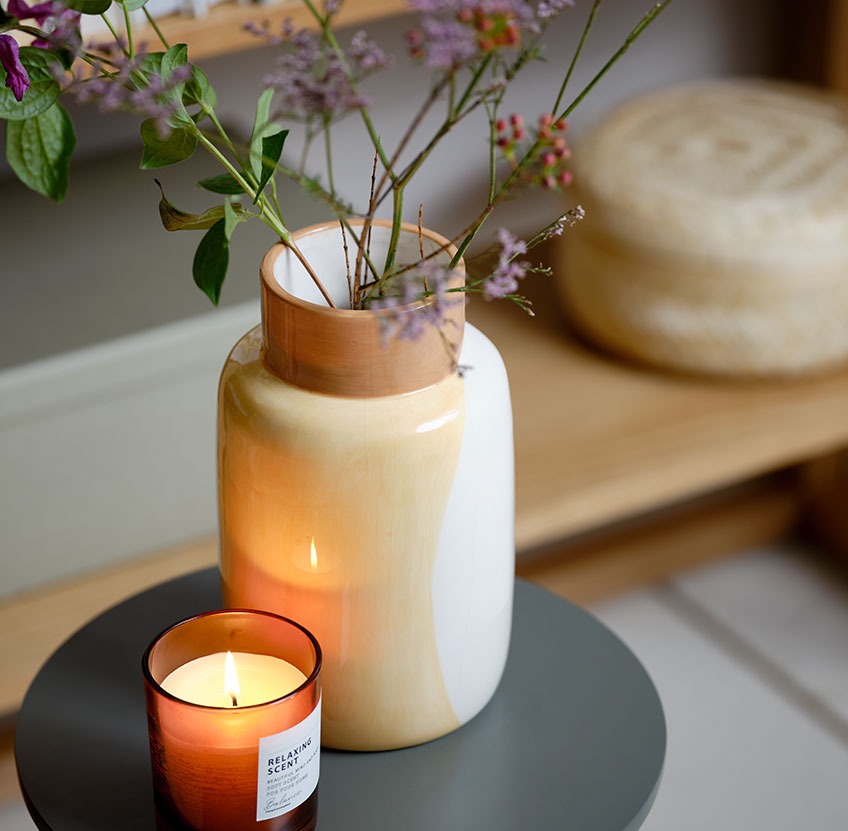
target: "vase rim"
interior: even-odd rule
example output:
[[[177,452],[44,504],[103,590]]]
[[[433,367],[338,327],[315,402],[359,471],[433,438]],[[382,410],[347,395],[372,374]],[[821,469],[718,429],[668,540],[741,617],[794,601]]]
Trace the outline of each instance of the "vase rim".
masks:
[[[281,241],[274,244],[266,253],[262,261],[260,269],[261,280],[266,289],[277,295],[288,304],[306,309],[315,314],[324,314],[348,316],[361,316],[363,312],[377,315],[390,313],[395,314],[418,308],[427,303],[424,299],[389,310],[381,309],[354,309],[343,307],[333,307],[308,300],[284,288],[276,278],[275,264],[280,255],[286,250],[290,250],[290,246]],[[443,235],[424,227],[404,221],[400,227],[402,233],[418,233],[439,246],[452,259],[457,250],[456,245]],[[292,233],[292,239],[296,242],[338,228],[338,222],[329,220],[305,227]],[[382,228],[391,228],[391,221],[383,219],[373,219],[371,225]],[[464,263],[461,259],[453,270],[464,277],[465,272]],[[347,220],[352,226],[362,226],[366,221],[362,218]]]
[[[290,247],[281,242],[274,245],[263,258],[260,271],[262,292],[262,359],[268,369],[284,381],[307,390],[346,397],[368,397],[406,393],[428,387],[455,372],[463,335],[465,315],[464,302],[449,304],[442,326],[432,325],[414,339],[395,336],[387,341],[384,323],[389,316],[401,315],[404,320],[414,320],[413,316],[426,313],[427,299],[392,308],[358,310],[313,302],[283,287],[277,274],[276,266],[279,258],[290,252]],[[323,231],[338,230],[338,223],[327,222],[305,228],[293,234],[294,242],[307,239]],[[453,256],[457,249],[443,236],[423,228],[421,232],[430,245],[445,246],[447,256]],[[297,262],[298,276],[299,285],[310,285],[308,276]],[[419,226],[404,222],[401,232],[419,234]],[[461,260],[456,267],[457,282],[464,279],[464,264]],[[375,219],[375,225],[383,229],[392,227],[388,221]]]

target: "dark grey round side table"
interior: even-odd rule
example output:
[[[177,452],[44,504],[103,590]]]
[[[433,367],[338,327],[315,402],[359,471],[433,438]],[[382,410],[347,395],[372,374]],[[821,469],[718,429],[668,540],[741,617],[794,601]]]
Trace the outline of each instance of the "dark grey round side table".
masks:
[[[513,633],[506,673],[495,697],[479,715],[455,733],[416,748],[376,753],[321,752],[318,831],[511,831],[575,829],[582,831],[633,831],[641,826],[656,796],[665,754],[666,736],[662,707],[650,678],[633,654],[591,615],[532,584],[517,581]],[[22,790],[33,820],[44,831],[156,831],[141,666],[142,651],[158,632],[180,619],[221,606],[218,571],[210,569],[156,586],[105,612],[70,638],[44,665],[28,691],[17,722],[15,753]]]

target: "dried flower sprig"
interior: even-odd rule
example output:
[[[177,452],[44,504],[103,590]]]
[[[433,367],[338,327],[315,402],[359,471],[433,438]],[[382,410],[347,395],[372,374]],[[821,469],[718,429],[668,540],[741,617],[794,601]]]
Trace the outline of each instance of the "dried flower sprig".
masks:
[[[157,169],[186,160],[201,147],[221,165],[222,173],[198,183],[218,201],[200,215],[180,211],[162,194],[160,213],[167,230],[203,230],[193,267],[194,281],[217,304],[227,270],[230,239],[242,222],[259,218],[298,257],[332,307],[333,302],[293,239],[278,196],[277,176],[290,178],[303,190],[323,200],[341,224],[350,253],[350,297],[353,308],[391,308],[426,297],[428,310],[414,325],[443,321],[445,309],[465,292],[476,292],[488,299],[506,297],[529,309],[517,288],[526,274],[541,270],[525,258],[536,242],[561,232],[583,214],[575,208],[525,243],[504,228],[497,233],[498,252],[492,272],[459,288],[448,277],[497,208],[518,188],[532,186],[558,191],[570,185],[569,148],[564,134],[570,114],[671,0],[656,1],[590,82],[566,103],[572,76],[602,1],[593,1],[576,50],[546,112],[529,128],[521,115],[501,113],[509,84],[531,62],[542,57],[547,28],[574,0],[407,0],[419,19],[405,39],[409,55],[431,78],[429,88],[394,147],[385,147],[362,82],[394,60],[360,31],[343,47],[333,28],[342,0],[302,0],[312,19],[311,31],[295,30],[289,23],[273,33],[267,24],[252,24],[249,30],[278,48],[277,66],[265,77],[248,143],[239,143],[229,135],[216,114],[217,97],[204,72],[190,61],[185,44],[168,45],[142,0],[49,0],[30,6],[23,0],[0,0],[0,118],[6,122],[7,159],[18,177],[30,187],[60,202],[66,193],[69,162],[75,142],[73,126],[59,99],[64,96],[94,102],[102,110],[126,109],[141,116],[142,168]],[[466,226],[446,235],[457,250],[450,263],[437,265],[438,250],[414,262],[397,262],[406,188],[460,122],[479,116],[487,143],[488,190],[479,212]],[[372,155],[362,162],[374,170],[365,204],[355,205],[337,189],[333,174],[334,147],[331,138],[335,123],[346,116],[360,119],[372,142]],[[368,249],[369,230],[377,215],[389,213],[392,233],[384,260],[376,262]],[[106,44],[82,44],[80,15],[102,15],[113,36]],[[130,12],[140,8],[161,41],[160,52],[137,47]],[[281,162],[287,137],[294,126],[305,130],[300,164]],[[310,148],[319,135],[323,140],[323,176],[307,169]],[[124,13],[126,38],[113,29],[105,13],[113,5]],[[20,34],[32,38],[32,45],[18,45]]]
[[[457,303],[465,303],[469,292],[479,293],[487,300],[508,298],[532,316],[531,302],[518,293],[519,282],[531,273],[548,274],[551,268],[543,265],[533,265],[528,259],[521,259],[538,245],[562,234],[566,228],[573,227],[586,216],[582,206],[576,206],[539,231],[527,242],[516,238],[508,229],[502,228],[497,231],[496,265],[481,277],[468,277],[461,283],[456,279],[454,270],[437,264],[434,259],[422,259],[415,268],[405,272],[391,285],[389,294],[370,299],[367,308],[384,310],[388,312],[382,316],[383,334],[386,338],[416,339],[427,325],[433,325],[443,329],[450,320],[450,309]],[[418,315],[407,314],[412,304],[421,304]]]

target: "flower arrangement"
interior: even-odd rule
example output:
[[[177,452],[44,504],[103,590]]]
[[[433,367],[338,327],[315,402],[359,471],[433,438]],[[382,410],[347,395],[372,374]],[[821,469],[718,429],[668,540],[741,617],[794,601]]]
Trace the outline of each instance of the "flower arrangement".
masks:
[[[201,215],[180,211],[162,194],[158,210],[166,230],[203,230],[193,263],[193,280],[217,304],[227,270],[229,243],[240,223],[261,220],[296,255],[332,307],[333,301],[295,243],[278,195],[277,177],[286,177],[326,204],[343,228],[351,308],[395,307],[428,296],[437,314],[451,292],[476,292],[489,299],[507,297],[529,312],[529,302],[518,293],[519,281],[529,272],[545,270],[530,263],[526,252],[583,217],[579,205],[561,215],[526,242],[500,228],[492,268],[457,287],[449,275],[496,209],[519,188],[536,187],[558,192],[569,186],[567,119],[584,98],[671,0],[655,2],[585,88],[572,95],[569,84],[602,1],[593,0],[576,50],[568,61],[548,111],[529,123],[519,114],[504,113],[504,96],[512,80],[530,63],[543,58],[545,36],[552,21],[575,3],[570,0],[408,0],[409,9],[418,13],[417,24],[405,35],[408,57],[430,76],[429,88],[395,147],[385,147],[367,95],[367,79],[394,60],[361,30],[344,46],[333,29],[342,0],[302,0],[315,25],[298,31],[288,22],[275,32],[266,24],[251,24],[251,33],[278,48],[277,66],[265,77],[250,138],[242,143],[229,134],[216,115],[217,96],[202,68],[190,62],[186,44],[169,44],[141,0],[46,0],[30,7],[24,0],[7,0],[0,12],[0,118],[6,121],[7,160],[23,183],[58,202],[65,196],[75,139],[73,126],[60,98],[96,103],[101,110],[129,110],[141,115],[142,169],[158,169],[184,161],[202,147],[221,164],[221,173],[198,183],[218,201]],[[397,262],[397,244],[407,208],[403,199],[408,185],[459,122],[478,116],[486,143],[488,186],[484,204],[467,226],[445,234],[457,249],[450,263],[437,265],[433,253],[414,262]],[[360,160],[371,170],[369,193],[355,206],[336,188],[333,173],[333,127],[342,117],[360,118],[371,140],[372,158]],[[286,161],[283,152],[289,131],[302,129],[305,151],[320,141],[323,146],[323,174],[307,170],[307,151],[298,164]],[[368,246],[370,224],[381,214],[391,216],[391,237],[386,256],[376,263]],[[112,35],[106,43],[84,43],[80,31],[81,15],[101,15]],[[138,42],[130,14],[141,10],[160,42],[157,52]],[[124,14],[125,32],[116,30],[105,13],[114,5]],[[417,206],[417,222],[421,227],[424,206]],[[437,125],[427,134],[424,123]]]

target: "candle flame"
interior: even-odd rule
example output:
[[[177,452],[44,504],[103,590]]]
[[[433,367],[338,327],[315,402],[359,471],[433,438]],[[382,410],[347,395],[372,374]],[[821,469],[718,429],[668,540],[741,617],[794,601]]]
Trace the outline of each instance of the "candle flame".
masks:
[[[313,537],[311,541],[310,560],[310,565],[313,572],[317,571],[318,565],[318,560],[317,553]]]
[[[237,706],[237,702],[240,691],[239,682],[234,659],[231,652],[227,651],[225,659],[225,666],[224,681],[226,694],[232,698],[233,706]]]

